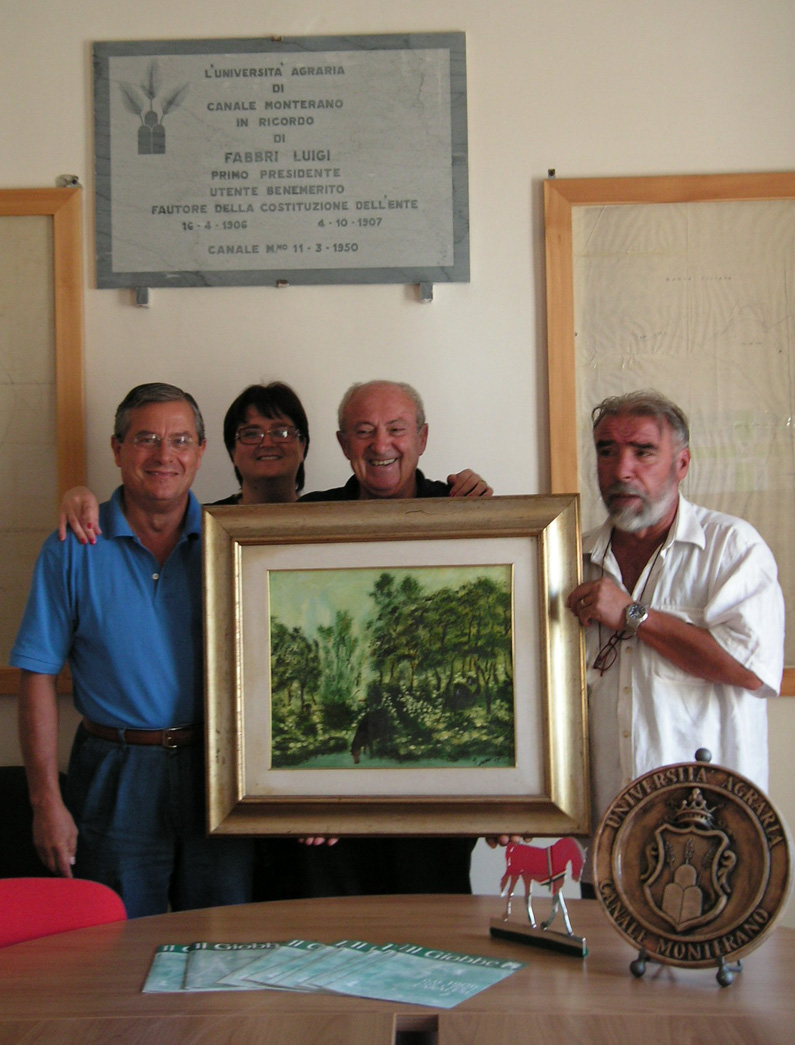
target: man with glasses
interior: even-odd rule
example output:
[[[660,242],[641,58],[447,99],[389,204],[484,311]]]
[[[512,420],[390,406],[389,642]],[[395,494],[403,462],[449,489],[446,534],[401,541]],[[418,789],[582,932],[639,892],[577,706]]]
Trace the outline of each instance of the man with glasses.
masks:
[[[61,542],[56,532],[47,539],[37,562],[27,605],[10,661],[21,669],[20,738],[34,816],[34,841],[41,860],[53,874],[92,878],[119,892],[130,917],[248,900],[250,893],[250,845],[244,840],[205,837],[202,666],[201,508],[190,490],[205,449],[204,423],[195,399],[175,386],[156,383],[134,387],[117,409],[111,446],[123,483],[99,510],[104,539],[90,550],[71,533]],[[67,780],[68,809],[59,794],[57,757],[58,711],[55,679],[67,659],[72,674],[75,705],[83,718],[73,745]]]
[[[223,439],[240,486],[240,492],[215,502],[220,505],[276,503],[288,503],[296,501],[305,484],[305,462],[310,443],[309,424],[303,405],[292,388],[281,382],[274,381],[266,385],[258,384],[250,385],[236,397],[227,410],[223,422]]]
[[[447,482],[427,480],[417,465],[425,449],[428,432],[422,400],[411,386],[388,381],[376,381],[351,386],[340,404],[338,440],[355,473],[344,487],[305,495],[300,500],[348,500],[411,497],[492,496],[492,488],[470,469],[449,476]],[[337,846],[299,846],[287,840],[284,862],[289,869],[289,896],[408,892],[470,892],[469,869],[474,839],[416,839],[398,840],[347,839]],[[218,503],[261,503],[266,500],[293,500],[303,482],[302,464],[309,441],[306,417],[294,393],[286,394],[286,385],[250,386],[229,408],[224,423],[224,440],[241,484],[241,493]],[[66,515],[83,544],[101,547],[95,536],[105,530],[101,516],[97,526],[94,494],[83,504],[85,490],[77,488],[72,512],[67,507],[61,517],[61,532],[66,536]],[[263,450],[277,450],[271,463],[254,461]],[[272,496],[275,482],[282,485],[282,496]],[[326,840],[312,837],[306,841],[319,843]],[[81,510],[85,524],[78,525]]]
[[[692,760],[698,747],[709,748],[714,762],[733,768],[765,790],[768,782],[766,698],[778,695],[783,667],[784,609],[774,556],[756,531],[745,521],[689,503],[678,490],[690,464],[688,421],[679,407],[655,391],[640,391],[604,400],[592,412],[599,489],[608,513],[606,523],[583,538],[585,580],[568,597],[567,605],[586,630],[593,811],[597,822],[619,790],[637,776],[661,765]]]

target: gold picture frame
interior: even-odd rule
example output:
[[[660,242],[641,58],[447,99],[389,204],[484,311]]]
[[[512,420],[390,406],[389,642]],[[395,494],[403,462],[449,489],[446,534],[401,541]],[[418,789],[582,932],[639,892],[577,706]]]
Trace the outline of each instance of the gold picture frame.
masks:
[[[590,831],[587,719],[581,628],[564,603],[582,575],[578,495],[502,497],[479,501],[435,499],[369,502],[323,502],[206,508],[203,524],[208,798],[208,828],[211,833],[254,835],[393,835],[584,834]],[[511,764],[380,767],[366,760],[326,769],[274,765],[273,720],[277,692],[270,663],[271,637],[277,627],[270,602],[272,582],[282,572],[312,570],[321,591],[325,572],[413,570],[481,570],[487,563],[509,568],[511,578],[512,696],[515,753]]]

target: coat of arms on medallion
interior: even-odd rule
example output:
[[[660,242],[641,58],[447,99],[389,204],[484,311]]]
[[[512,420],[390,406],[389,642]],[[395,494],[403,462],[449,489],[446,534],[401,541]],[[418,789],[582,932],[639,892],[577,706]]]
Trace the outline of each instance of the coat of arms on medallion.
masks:
[[[792,888],[792,845],[787,827],[768,797],[748,779],[728,768],[710,764],[708,751],[697,752],[700,761],[663,766],[632,781],[611,803],[597,829],[593,849],[593,866],[597,897],[617,931],[638,950],[638,958],[629,965],[633,975],[642,976],[648,961],[690,968],[716,967],[719,985],[727,987],[742,968],[741,958],[761,944],[785,908]]]
[[[738,861],[729,834],[715,827],[714,815],[715,809],[708,806],[700,789],[696,788],[683,800],[670,818],[656,827],[652,842],[646,847],[647,871],[641,877],[644,893],[650,906],[679,933],[714,921],[725,907],[731,890],[730,874]]]

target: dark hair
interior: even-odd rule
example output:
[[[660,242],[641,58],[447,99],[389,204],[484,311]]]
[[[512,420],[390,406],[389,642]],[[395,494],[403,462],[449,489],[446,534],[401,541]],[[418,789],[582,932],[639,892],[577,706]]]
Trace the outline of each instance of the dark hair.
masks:
[[[245,423],[249,407],[253,407],[262,416],[270,418],[287,417],[299,429],[300,438],[304,445],[304,458],[308,450],[310,441],[308,421],[302,404],[296,393],[286,384],[279,382],[272,382],[267,385],[257,384],[249,386],[235,399],[226,412],[223,425],[223,439],[229,455],[233,459],[238,428]],[[300,493],[305,483],[305,468],[302,460],[296,475],[296,490]],[[235,465],[235,472],[238,482],[242,484],[242,476]]]
[[[626,416],[647,416],[667,423],[680,447],[685,448],[689,446],[689,423],[683,410],[662,394],[653,389],[634,391],[619,396],[607,397],[592,410],[592,422],[594,432],[605,417]]]
[[[117,408],[114,421],[114,436],[119,442],[123,442],[130,427],[132,411],[151,403],[187,402],[193,410],[197,435],[200,444],[205,442],[205,424],[199,407],[193,396],[174,385],[158,382],[151,382],[136,386],[128,393]]]

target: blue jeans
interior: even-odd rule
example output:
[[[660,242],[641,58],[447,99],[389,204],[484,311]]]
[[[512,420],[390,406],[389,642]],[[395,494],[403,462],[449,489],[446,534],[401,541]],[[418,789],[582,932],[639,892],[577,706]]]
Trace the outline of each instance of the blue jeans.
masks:
[[[248,839],[206,836],[204,788],[204,756],[202,744],[172,749],[157,746],[127,745],[90,736],[81,725],[73,743],[67,778],[67,802],[79,831],[74,875],[105,883],[121,895],[129,918],[188,909],[251,901],[252,844]]]

